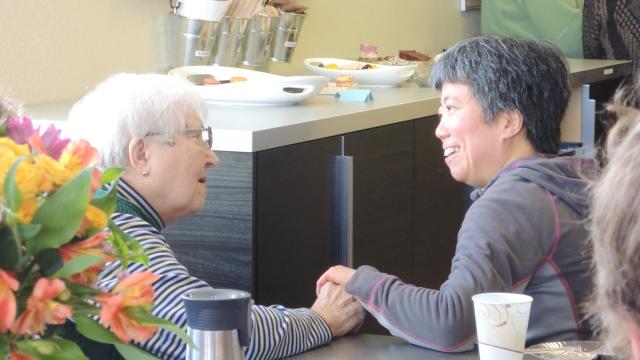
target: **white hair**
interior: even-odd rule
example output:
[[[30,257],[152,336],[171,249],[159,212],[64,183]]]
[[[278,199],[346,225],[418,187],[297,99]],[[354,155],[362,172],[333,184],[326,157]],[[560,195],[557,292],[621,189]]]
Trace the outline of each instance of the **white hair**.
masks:
[[[207,108],[203,100],[193,89],[189,83],[174,76],[155,74],[123,74],[112,76],[100,84],[75,104],[69,114],[69,129],[73,137],[86,139],[99,150],[102,156],[102,165],[106,167],[130,167],[128,149],[130,141],[136,137],[142,137],[152,134],[163,134],[167,139],[177,132],[184,129],[187,116],[194,114],[206,121]]]

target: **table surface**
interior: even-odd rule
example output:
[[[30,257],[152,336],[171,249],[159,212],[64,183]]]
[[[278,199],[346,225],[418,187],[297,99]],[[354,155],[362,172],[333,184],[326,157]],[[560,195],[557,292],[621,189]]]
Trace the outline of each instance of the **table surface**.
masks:
[[[478,351],[472,351],[460,353],[445,353],[423,348],[410,344],[403,340],[394,336],[365,334],[358,334],[337,338],[328,345],[288,358],[295,360],[351,360],[355,359],[378,360],[475,360],[479,359]],[[534,360],[538,358],[530,355],[525,355],[523,360]]]
[[[399,338],[391,336],[366,334],[359,334],[357,335],[351,335],[336,339],[327,345],[316,349],[290,358],[298,360],[345,360],[349,359],[386,360],[400,359],[405,360],[437,360],[472,360],[479,359],[477,352],[474,351],[461,353],[444,353],[414,346]]]

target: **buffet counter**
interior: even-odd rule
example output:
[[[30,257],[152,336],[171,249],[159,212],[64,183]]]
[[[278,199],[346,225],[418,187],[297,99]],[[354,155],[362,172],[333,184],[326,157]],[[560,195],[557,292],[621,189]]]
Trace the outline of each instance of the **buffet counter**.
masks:
[[[394,88],[372,88],[374,100],[366,103],[354,102],[340,102],[330,95],[318,95],[296,106],[229,106],[209,105],[209,115],[206,122],[215,129],[214,151],[255,152],[283,146],[420,118],[424,118],[437,114],[440,93],[429,88],[421,88],[412,83],[406,83],[402,86]],[[625,75],[631,73],[631,65],[630,61],[569,59],[572,85],[576,88],[584,84]],[[27,112],[33,119],[64,120],[73,102],[69,101],[27,107]]]

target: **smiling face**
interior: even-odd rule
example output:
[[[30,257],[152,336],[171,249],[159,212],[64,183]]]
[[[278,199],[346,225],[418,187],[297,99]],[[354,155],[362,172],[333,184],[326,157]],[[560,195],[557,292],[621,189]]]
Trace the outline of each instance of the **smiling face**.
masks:
[[[442,87],[441,100],[439,111],[441,118],[435,134],[442,141],[445,161],[454,179],[475,187],[484,187],[505,163],[502,142],[503,134],[500,120],[487,123],[480,105],[472,96],[470,87],[466,84],[454,83],[444,83]]]
[[[176,134],[171,138],[176,143],[168,143],[157,138],[144,138],[149,156],[149,167],[144,186],[146,190],[143,194],[159,213],[166,224],[175,220],[195,213],[202,209],[207,191],[206,183],[208,169],[219,165],[219,159],[202,139],[201,133],[186,135]],[[185,129],[194,129],[203,127],[201,120],[197,116],[193,115],[187,118]]]

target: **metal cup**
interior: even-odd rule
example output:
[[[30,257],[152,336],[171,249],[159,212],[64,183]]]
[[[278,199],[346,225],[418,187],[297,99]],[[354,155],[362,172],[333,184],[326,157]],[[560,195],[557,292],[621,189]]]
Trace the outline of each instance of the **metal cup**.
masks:
[[[280,12],[280,16],[278,25],[273,43],[271,60],[274,62],[290,62],[294,50],[296,46],[300,31],[306,14],[289,13],[285,12]]]
[[[172,65],[176,66],[187,65],[205,65],[209,64],[212,49],[214,45],[220,22],[203,20],[176,15],[174,16],[175,24],[173,37],[174,39],[172,51],[174,55],[172,59]]]
[[[235,66],[237,63],[240,57],[245,37],[245,30],[247,25],[248,19],[244,18],[225,16],[222,21],[214,49],[213,64],[223,66]]]
[[[271,50],[271,44],[272,34],[271,29],[273,23],[277,22],[278,17],[273,17],[263,14],[257,14],[250,20],[248,25],[244,47],[244,52],[242,60],[242,64],[250,66],[259,67],[263,66]]]
[[[187,320],[187,332],[195,347],[187,346],[186,360],[243,360],[243,348],[249,345],[252,330],[251,313],[251,308],[253,304],[250,294],[239,290],[204,288],[190,291],[182,296]]]

